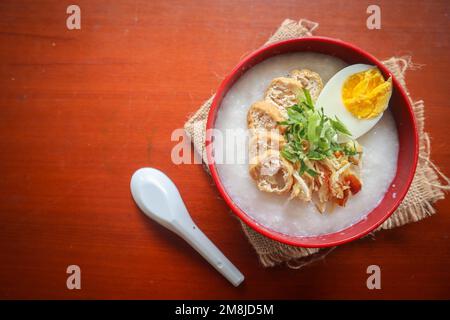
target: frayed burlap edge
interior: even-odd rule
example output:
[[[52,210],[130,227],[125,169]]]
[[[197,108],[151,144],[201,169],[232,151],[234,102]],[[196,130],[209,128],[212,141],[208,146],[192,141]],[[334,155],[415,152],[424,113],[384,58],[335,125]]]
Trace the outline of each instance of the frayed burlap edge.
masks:
[[[431,206],[436,201],[444,198],[444,191],[449,189],[449,179],[430,161],[430,140],[428,135],[424,130],[424,101],[412,102],[405,81],[405,71],[409,68],[418,67],[411,62],[411,57],[393,57],[383,62],[404,87],[413,106],[419,133],[419,160],[415,176],[407,195],[395,213],[380,226],[376,231],[384,229],[390,229],[421,220],[435,213],[435,209]],[[331,252],[334,248],[322,249],[290,246],[270,239],[256,232],[240,220],[244,232],[257,254],[261,263],[265,268],[285,263],[292,268],[299,268],[321,259]],[[211,104],[215,95],[206,101],[194,115],[189,118],[184,127],[187,135],[191,140],[195,149],[202,157],[203,162],[207,163],[205,144],[206,121]],[[287,19],[270,38],[265,45],[283,40],[300,37],[311,36],[313,32],[320,24],[303,19],[298,22]],[[209,173],[207,166],[203,168]],[[442,183],[440,179],[444,180],[446,184]]]

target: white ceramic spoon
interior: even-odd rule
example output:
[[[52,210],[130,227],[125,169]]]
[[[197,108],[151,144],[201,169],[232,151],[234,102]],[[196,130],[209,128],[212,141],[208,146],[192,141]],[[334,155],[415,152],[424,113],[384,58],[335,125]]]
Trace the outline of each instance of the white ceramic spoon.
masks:
[[[185,240],[235,286],[237,286],[244,280],[244,276],[222,253],[206,236],[195,224],[191,218],[186,208],[178,190],[173,182],[161,171],[151,168],[141,168],[134,173],[130,182],[132,196],[140,209],[149,217],[180,236]]]

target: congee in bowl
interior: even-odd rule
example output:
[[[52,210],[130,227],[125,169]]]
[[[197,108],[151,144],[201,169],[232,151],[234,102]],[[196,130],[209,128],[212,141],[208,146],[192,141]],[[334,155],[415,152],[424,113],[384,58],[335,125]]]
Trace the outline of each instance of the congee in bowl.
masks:
[[[224,92],[208,121],[209,125],[213,124],[214,131],[211,136],[212,150],[208,155],[213,162],[210,166],[213,176],[222,194],[234,211],[255,229],[275,239],[297,244],[296,239],[323,239],[330,235],[347,235],[348,241],[357,236],[346,232],[353,226],[370,222],[372,230],[376,226],[368,215],[381,209],[386,203],[385,196],[389,190],[389,207],[379,215],[384,219],[397,205],[394,180],[398,178],[398,161],[401,148],[398,130],[398,114],[393,113],[390,102],[393,92],[398,85],[385,68],[375,61],[345,59],[326,52],[302,49],[297,52],[277,52],[241,70],[238,77],[226,79],[219,90]],[[399,197],[403,197],[406,190],[404,185],[399,190]],[[399,95],[397,91],[393,98],[397,103]],[[404,182],[409,186],[409,177]],[[371,230],[364,226],[366,233]],[[416,150],[412,148],[413,157]]]

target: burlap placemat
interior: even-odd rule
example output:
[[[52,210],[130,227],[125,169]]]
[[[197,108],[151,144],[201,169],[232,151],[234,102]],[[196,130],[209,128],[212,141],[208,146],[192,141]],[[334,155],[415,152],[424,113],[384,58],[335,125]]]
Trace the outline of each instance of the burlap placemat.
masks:
[[[418,126],[420,143],[419,160],[415,176],[407,195],[395,213],[376,230],[390,229],[421,220],[435,213],[432,203],[444,198],[444,191],[449,189],[449,181],[430,160],[430,140],[428,135],[424,130],[424,102],[420,100],[413,102],[410,97],[405,81],[405,71],[409,68],[414,67],[409,57],[393,57],[383,62],[404,87],[412,103]],[[258,233],[240,221],[244,232],[257,254],[263,266],[268,267],[283,263],[293,268],[298,268],[324,257],[335,248],[322,250],[315,248],[307,248],[290,246],[270,239]],[[200,107],[200,108],[185,124],[184,128],[194,145],[195,150],[201,155],[204,163],[206,163],[205,136],[206,120],[214,95]],[[311,36],[313,31],[318,27],[318,23],[313,22],[303,19],[298,22],[287,19],[281,25],[265,44],[265,45],[279,41],[294,38]],[[445,185],[441,182],[440,178],[445,181]],[[209,173],[207,166],[203,168]]]

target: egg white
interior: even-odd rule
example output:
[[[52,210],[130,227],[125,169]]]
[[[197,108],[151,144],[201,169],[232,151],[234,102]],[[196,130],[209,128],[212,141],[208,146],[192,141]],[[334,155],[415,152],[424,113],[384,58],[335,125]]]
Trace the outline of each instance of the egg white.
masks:
[[[342,97],[342,90],[345,80],[350,76],[356,73],[362,72],[375,67],[370,65],[362,64],[355,64],[344,68],[335,74],[326,84],[320,94],[316,102],[316,108],[323,108],[325,115],[332,118],[336,116],[342,121],[347,128],[352,134],[352,139],[356,139],[363,135],[374,127],[377,122],[382,118],[383,112],[375,118],[369,119],[359,119],[350,113],[345,106]],[[344,142],[349,140],[349,137],[342,135],[338,139],[339,142]]]

